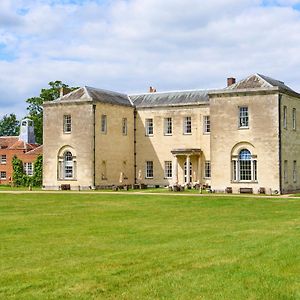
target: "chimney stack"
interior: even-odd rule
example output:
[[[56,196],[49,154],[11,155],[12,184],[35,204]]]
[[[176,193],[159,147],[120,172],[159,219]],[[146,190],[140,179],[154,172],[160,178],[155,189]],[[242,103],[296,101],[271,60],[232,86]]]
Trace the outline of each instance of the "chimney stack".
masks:
[[[236,78],[232,77],[228,78],[227,79],[227,87],[228,87],[236,83]]]
[[[156,88],[154,88],[151,86],[150,85],[149,92],[149,93],[153,93],[157,92]]]

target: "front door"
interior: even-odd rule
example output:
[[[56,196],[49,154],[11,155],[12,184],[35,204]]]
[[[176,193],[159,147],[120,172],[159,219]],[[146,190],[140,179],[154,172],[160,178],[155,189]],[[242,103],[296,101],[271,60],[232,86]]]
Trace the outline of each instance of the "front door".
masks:
[[[187,164],[185,161],[184,166],[184,182],[187,183],[187,177],[188,175],[190,179],[189,181],[191,184],[192,180],[192,162],[190,162],[189,172],[188,173],[187,170]],[[188,174],[189,173],[189,176]]]

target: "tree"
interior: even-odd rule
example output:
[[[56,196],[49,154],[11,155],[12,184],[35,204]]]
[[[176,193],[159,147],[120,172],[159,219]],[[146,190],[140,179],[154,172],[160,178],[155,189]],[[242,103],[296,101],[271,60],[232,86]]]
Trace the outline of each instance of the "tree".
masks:
[[[14,156],[12,160],[13,170],[13,184],[16,186],[23,186],[27,187],[32,186],[30,187],[35,186],[37,187],[42,185],[43,167],[43,159],[42,155],[39,155],[34,163],[34,165],[33,176],[26,175],[25,171],[24,173],[23,162],[16,156]]]
[[[43,106],[42,108],[43,103],[48,101],[52,101],[59,98],[61,88],[65,88],[71,91],[78,88],[76,87],[70,87],[60,81],[52,81],[48,84],[51,88],[45,88],[41,89],[40,95],[37,97],[33,97],[26,100],[29,105],[28,105],[27,109],[29,113],[29,118],[34,121],[34,125],[36,140],[37,143],[42,144],[43,140]]]
[[[36,160],[34,164],[34,168],[33,172],[32,183],[33,186],[40,186],[42,185],[43,175],[43,159],[42,155],[39,155]]]
[[[16,156],[14,156],[12,160],[13,170],[13,182],[15,186],[22,186],[23,184],[24,171],[23,166],[23,162]]]
[[[5,115],[3,117],[0,121],[0,136],[15,136],[19,135],[19,129],[20,123],[17,119],[16,115],[12,113],[9,116]]]

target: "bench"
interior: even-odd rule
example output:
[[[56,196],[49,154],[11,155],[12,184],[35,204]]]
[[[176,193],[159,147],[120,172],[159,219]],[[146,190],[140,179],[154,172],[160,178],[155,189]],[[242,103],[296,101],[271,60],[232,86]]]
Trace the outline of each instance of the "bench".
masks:
[[[233,192],[232,187],[226,187],[225,192],[228,193],[232,193]]]
[[[71,190],[70,184],[61,184],[61,190]]]
[[[253,194],[253,189],[251,188],[240,188],[239,190],[241,194]]]

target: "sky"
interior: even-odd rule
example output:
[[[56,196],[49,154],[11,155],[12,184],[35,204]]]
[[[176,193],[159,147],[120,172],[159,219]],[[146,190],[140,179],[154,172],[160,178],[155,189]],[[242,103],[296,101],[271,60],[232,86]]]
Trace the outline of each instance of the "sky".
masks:
[[[15,113],[20,118],[26,115],[26,98],[38,96],[41,89],[47,87],[49,81],[60,80],[71,86],[89,86],[128,93],[146,93],[151,85],[159,91],[171,90],[225,88],[227,76],[242,79],[254,73],[259,73],[281,80],[296,91],[300,91],[300,0],[162,0],[0,0],[0,119],[4,114]]]

